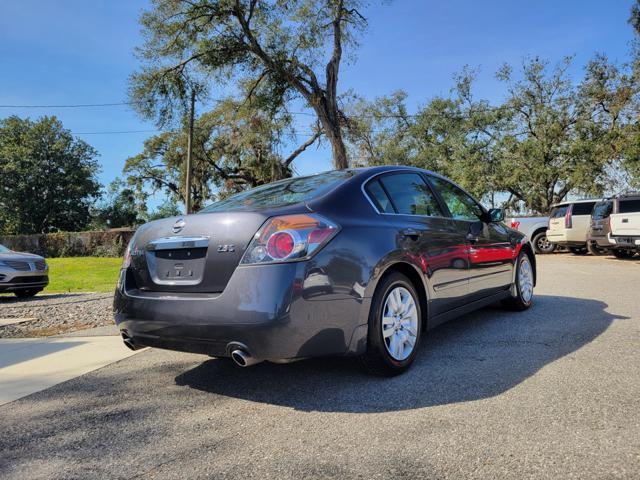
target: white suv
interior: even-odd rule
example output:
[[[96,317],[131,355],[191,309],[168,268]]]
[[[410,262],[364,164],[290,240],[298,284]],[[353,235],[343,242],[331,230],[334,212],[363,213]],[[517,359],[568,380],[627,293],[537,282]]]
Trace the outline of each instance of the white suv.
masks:
[[[628,258],[633,257],[636,252],[640,252],[640,194],[639,193],[622,195],[613,201],[613,210],[609,217],[609,231],[608,236],[609,242],[613,248],[614,255],[619,258]]]
[[[574,254],[579,255],[587,253],[587,239],[590,226],[591,214],[595,204],[600,200],[591,199],[593,200],[583,200],[563,202],[553,206],[551,211],[548,228],[546,232],[547,238],[551,243],[566,247]]]

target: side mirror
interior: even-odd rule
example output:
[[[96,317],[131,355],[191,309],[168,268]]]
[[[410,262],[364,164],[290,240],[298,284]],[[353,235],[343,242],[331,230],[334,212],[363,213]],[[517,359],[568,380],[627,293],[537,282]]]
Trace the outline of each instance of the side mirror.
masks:
[[[504,210],[500,208],[493,208],[488,211],[488,213],[489,221],[493,223],[494,222],[503,222],[505,217]]]

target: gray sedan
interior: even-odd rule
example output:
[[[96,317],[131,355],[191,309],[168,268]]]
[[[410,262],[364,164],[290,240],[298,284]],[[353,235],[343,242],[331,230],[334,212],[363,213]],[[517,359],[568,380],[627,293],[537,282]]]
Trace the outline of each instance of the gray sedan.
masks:
[[[7,292],[12,292],[17,296],[21,298],[32,297],[45,288],[48,283],[48,266],[44,258],[40,256],[32,254],[15,252],[0,244],[0,293]]]
[[[461,188],[440,175],[420,169],[396,166],[345,170],[283,180],[240,193],[206,207],[197,214],[155,221],[139,227],[127,250],[114,299],[115,318],[126,345],[133,349],[149,346],[229,357],[242,367],[262,361],[285,362],[322,355],[357,355],[371,372],[384,375],[400,374],[412,364],[421,341],[421,333],[451,318],[500,300],[514,310],[524,310],[531,305],[536,276],[535,254],[525,235],[504,225],[502,209],[486,209]]]

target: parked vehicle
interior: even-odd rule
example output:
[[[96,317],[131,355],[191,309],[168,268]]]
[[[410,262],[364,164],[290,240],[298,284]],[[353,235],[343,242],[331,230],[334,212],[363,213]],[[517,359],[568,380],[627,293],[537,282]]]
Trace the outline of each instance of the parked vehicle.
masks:
[[[635,253],[640,252],[640,193],[634,193],[620,196],[613,201],[613,211],[609,218],[609,240],[613,247],[613,252],[616,257],[621,258],[631,258]]]
[[[548,240],[546,232],[548,228],[549,217],[541,216],[535,216],[533,217],[513,217],[509,219],[511,227],[523,233],[531,240],[535,253],[542,254],[546,254],[554,252],[557,246]]]
[[[17,297],[25,298],[34,296],[45,288],[48,283],[48,267],[44,258],[40,256],[32,254],[15,252],[0,244],[0,293],[10,292],[14,293]]]
[[[587,253],[587,238],[590,226],[592,209],[599,200],[579,200],[575,201],[563,202],[553,206],[550,214],[549,227],[546,233],[550,242],[568,248],[573,254],[580,255]]]
[[[590,227],[587,240],[587,247],[590,253],[595,255],[609,254],[611,245],[609,238],[610,228],[610,214],[613,212],[614,199],[605,199],[595,204],[591,216]]]
[[[537,275],[534,251],[526,236],[503,225],[504,213],[499,209],[487,210],[462,189],[438,174],[414,168],[391,166],[344,170],[283,180],[240,193],[206,207],[197,214],[154,221],[139,228],[128,246],[114,299],[115,320],[128,347],[151,346],[231,358],[242,367],[264,360],[283,362],[323,355],[358,355],[369,370],[382,375],[398,375],[412,364],[420,343],[421,332],[461,314],[498,301],[517,311],[530,307]]]

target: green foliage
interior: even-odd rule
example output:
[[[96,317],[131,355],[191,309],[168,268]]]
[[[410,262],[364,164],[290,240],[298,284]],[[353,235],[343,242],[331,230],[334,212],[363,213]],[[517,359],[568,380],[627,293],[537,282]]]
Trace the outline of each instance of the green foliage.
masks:
[[[351,117],[349,137],[352,156],[362,164],[396,164],[411,165],[436,171],[453,179],[474,194],[481,197],[497,190],[495,170],[495,147],[505,123],[505,116],[502,110],[491,107],[487,102],[474,99],[471,90],[474,74],[471,70],[466,69],[458,76],[450,97],[436,97],[414,114],[408,114],[405,92],[397,92],[387,97],[380,98],[371,103],[361,100],[356,101],[348,112]]]
[[[90,145],[72,136],[55,117],[43,117],[34,121],[13,116],[0,121],[0,232],[7,234],[39,233],[63,230],[71,231],[84,229],[90,221],[90,206],[100,194],[100,186],[96,179],[98,170],[97,153]]]
[[[144,218],[145,222],[149,222],[151,221],[180,215],[181,213],[176,203],[168,199],[155,210],[151,212],[146,214]]]
[[[130,94],[141,114],[165,124],[185,113],[185,100],[192,89],[205,94],[208,86],[231,82],[241,86],[248,102],[258,90],[268,100],[273,112],[281,111],[288,102],[299,98],[315,113],[332,147],[336,167],[343,168],[348,165],[342,135],[343,116],[338,105],[337,85],[343,49],[354,45],[357,34],[366,26],[366,21],[358,11],[361,2],[357,0],[199,0],[191,2],[176,0],[154,0],[151,9],[143,14],[141,20],[145,43],[139,51],[142,68],[131,77]]]
[[[349,138],[353,155],[362,164],[409,164],[433,170],[450,177],[477,196],[486,197],[498,193],[508,193],[507,207],[523,206],[542,213],[549,211],[551,205],[564,199],[570,192],[582,195],[600,195],[606,190],[621,191],[611,182],[621,168],[625,171],[631,185],[639,183],[640,136],[637,123],[640,85],[633,65],[613,66],[605,56],[597,56],[586,66],[583,81],[575,82],[566,74],[572,59],[568,59],[552,70],[547,63],[535,57],[524,63],[522,71],[516,79],[509,66],[503,67],[496,75],[507,86],[507,97],[501,105],[495,106],[472,96],[474,74],[466,68],[457,78],[449,98],[435,97],[414,115],[407,113],[406,96],[402,91],[370,103],[359,99],[353,103],[349,112],[355,120],[350,123]]]
[[[228,99],[218,103],[215,109],[198,117],[194,125],[191,196],[193,208],[196,212],[217,195],[222,196],[244,189],[291,176],[292,172],[291,164],[296,157],[319,138],[319,133],[312,134],[308,140],[286,157],[280,155],[285,141],[294,139],[290,116],[274,114],[267,109],[259,109],[254,106]],[[188,136],[187,125],[183,125],[180,130],[162,133],[147,140],[143,152],[127,160],[124,170],[130,184],[138,193],[163,191],[173,202],[184,202],[185,170],[185,160]]]
[[[137,226],[143,222],[143,217],[145,213],[146,207],[137,200],[136,192],[132,189],[126,186],[120,179],[116,179],[109,185],[105,199],[93,209],[91,229],[96,230]]]

